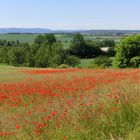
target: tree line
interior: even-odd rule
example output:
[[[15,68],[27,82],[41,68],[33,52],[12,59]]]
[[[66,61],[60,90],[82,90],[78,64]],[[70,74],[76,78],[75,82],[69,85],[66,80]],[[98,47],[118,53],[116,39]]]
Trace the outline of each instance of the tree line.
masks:
[[[109,46],[110,48],[115,46],[115,44],[112,40],[96,41],[85,41],[83,36],[80,34],[76,34],[73,39],[72,43],[68,49],[64,48],[64,47],[60,41],[58,41],[54,34],[46,34],[42,35],[38,35],[35,39],[33,43],[33,44],[24,43],[20,43],[17,39],[17,41],[12,41],[0,40],[0,63],[4,63],[16,66],[38,67],[57,67],[63,64],[74,67],[80,63],[80,58],[93,58],[102,55],[106,55],[106,53],[101,50],[100,46]]]

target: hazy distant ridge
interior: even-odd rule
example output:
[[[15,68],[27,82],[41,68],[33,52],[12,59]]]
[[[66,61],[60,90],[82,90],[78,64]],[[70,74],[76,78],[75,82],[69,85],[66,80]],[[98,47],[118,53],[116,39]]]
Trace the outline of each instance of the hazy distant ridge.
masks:
[[[8,33],[50,33],[53,31],[49,29],[37,28],[0,28],[0,32],[1,34]]]
[[[119,35],[124,34],[122,35],[127,34],[136,34],[140,33],[140,30],[55,30],[40,28],[0,28],[0,34],[13,33],[22,33],[20,34],[25,33],[69,33],[67,34],[72,33],[79,33],[89,35],[114,35],[112,34],[116,35],[115,34]]]

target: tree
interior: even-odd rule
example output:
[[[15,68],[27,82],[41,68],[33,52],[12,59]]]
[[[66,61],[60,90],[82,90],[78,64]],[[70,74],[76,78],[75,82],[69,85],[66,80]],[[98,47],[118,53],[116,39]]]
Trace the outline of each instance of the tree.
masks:
[[[53,43],[52,45],[48,45],[47,43],[42,44],[40,48],[38,49],[36,54],[35,57],[35,66],[40,67],[56,67],[61,64],[63,64],[65,56],[65,50],[63,48],[62,44],[57,42],[58,43]]]
[[[110,39],[105,39],[100,42],[101,44],[100,43],[101,47],[115,47],[115,41]]]
[[[74,56],[67,56],[64,62],[66,64],[69,66],[70,66],[74,67],[80,64],[80,59],[78,57]]]
[[[8,64],[9,62],[8,54],[9,48],[7,47],[0,47],[0,63],[4,63]]]
[[[95,42],[89,41],[91,42],[86,42],[86,46],[85,53],[86,56],[84,57],[88,58],[92,58],[96,57],[100,55],[102,55],[102,51],[100,47],[98,46],[99,45],[95,43],[97,42]]]
[[[25,51],[24,53],[23,48],[12,47],[9,52],[9,61],[11,65],[15,65],[16,66],[21,65],[25,63]]]
[[[113,63],[114,67],[124,68],[126,67],[130,67],[131,65],[131,60],[133,57],[140,56],[140,35],[135,35],[133,36],[127,37],[122,40],[116,49],[116,55]]]
[[[35,44],[40,45],[44,42],[45,38],[44,35],[39,35],[35,38],[34,42]]]
[[[114,57],[116,53],[115,48],[116,47],[109,47],[109,49],[107,51],[107,55],[111,57]]]
[[[45,37],[46,42],[50,45],[52,45],[52,44],[57,42],[57,40],[54,34],[46,34]]]
[[[140,66],[140,56],[135,56],[137,57],[133,57],[130,62],[131,62],[131,66],[135,68],[139,68]]]
[[[35,62],[34,61],[34,54],[35,54],[32,49],[34,48],[32,46],[34,45],[28,45],[30,44],[27,43],[23,44],[22,49],[24,56],[24,60],[25,58],[24,63],[23,65],[29,67],[34,67]]]
[[[109,57],[105,56],[98,56],[100,57],[96,57],[93,62],[95,64],[100,67],[104,68],[109,67],[112,65],[112,61]]]
[[[98,56],[102,54],[102,52],[97,43],[92,41],[86,41],[85,43],[84,37],[80,34],[76,34],[73,39],[72,44],[71,44],[69,52],[70,52],[70,55],[74,55],[81,58],[92,58]]]
[[[64,60],[66,56],[66,51],[64,49],[62,44],[58,42],[54,43],[53,45],[49,46],[50,48],[50,52],[51,56],[52,60],[51,58],[52,64],[51,62],[51,67],[55,67],[61,64],[63,64]]]
[[[49,65],[49,54],[47,46],[43,46],[39,48],[36,54],[34,60],[35,58],[35,66],[38,67],[49,67],[50,63]]]
[[[73,39],[72,43],[70,47],[70,53],[73,55],[80,56],[78,57],[84,58],[85,56],[86,44],[84,38],[81,34],[76,34]]]
[[[50,45],[51,45],[57,41],[56,36],[55,38],[54,34],[46,34],[44,35],[38,35],[35,40],[34,43],[40,45],[44,43],[46,43]]]

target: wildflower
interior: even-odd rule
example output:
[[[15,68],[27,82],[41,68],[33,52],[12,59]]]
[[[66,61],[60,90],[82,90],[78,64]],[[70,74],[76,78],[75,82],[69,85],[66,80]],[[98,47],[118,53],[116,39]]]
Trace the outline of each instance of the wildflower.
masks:
[[[64,140],[67,140],[67,136],[64,136]]]
[[[58,94],[55,93],[52,93],[51,96],[54,97]]]
[[[52,112],[52,116],[56,116],[57,113],[54,111]]]
[[[40,135],[40,131],[37,129],[36,128],[34,132],[35,134],[36,135]]]
[[[20,129],[21,128],[20,124],[16,124],[16,129]]]
[[[77,131],[80,131],[82,129],[79,127],[78,126]]]
[[[49,115],[46,117],[42,118],[42,120],[46,121],[50,120],[51,116]]]
[[[32,111],[29,111],[28,114],[28,116],[31,116],[32,115]]]

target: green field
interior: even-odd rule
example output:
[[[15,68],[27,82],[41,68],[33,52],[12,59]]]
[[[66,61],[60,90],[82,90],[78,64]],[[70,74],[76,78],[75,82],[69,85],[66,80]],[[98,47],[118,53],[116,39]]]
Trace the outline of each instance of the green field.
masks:
[[[82,68],[88,68],[90,64],[94,59],[81,59],[81,64],[79,66]]]
[[[0,40],[6,40],[10,41],[19,40],[19,42],[23,43],[24,42],[32,43],[36,37],[38,35],[36,34],[0,34]]]
[[[24,42],[33,43],[34,39],[36,38],[38,34],[0,34],[0,40],[6,40],[10,41],[19,40],[19,42],[24,43]],[[84,36],[85,40],[92,40],[92,41],[104,39],[112,39],[116,41],[118,41],[123,37],[119,36],[98,36],[86,35]],[[56,35],[57,39],[62,42],[62,43],[65,47],[69,47],[70,44],[73,38],[73,35]]]

